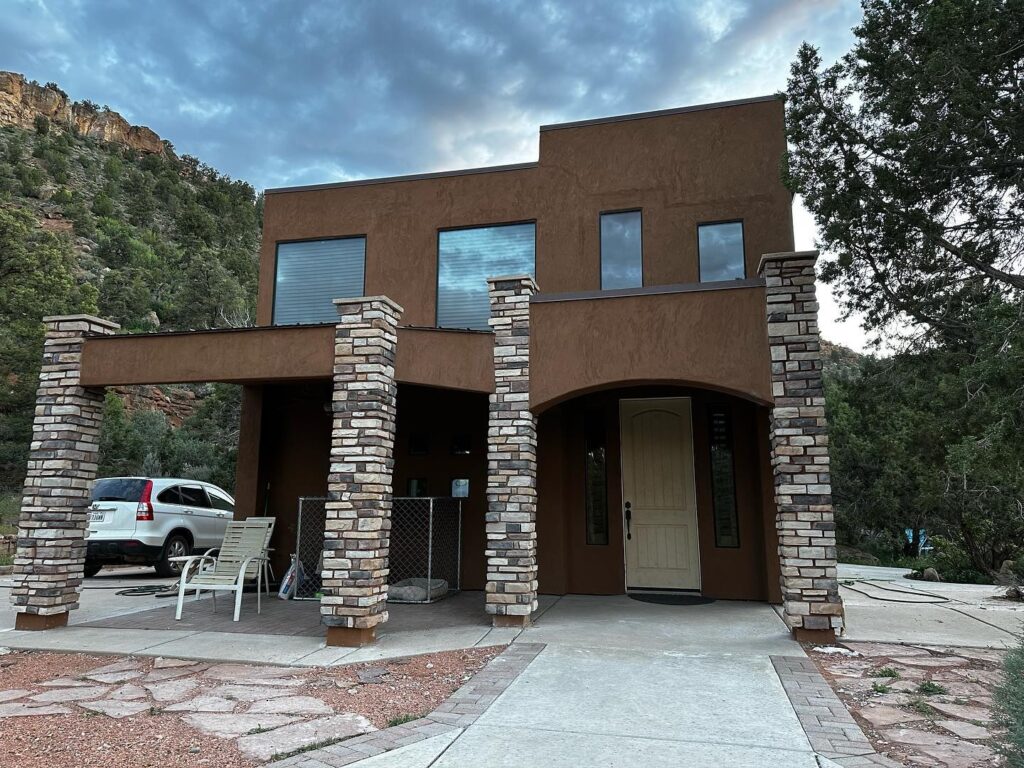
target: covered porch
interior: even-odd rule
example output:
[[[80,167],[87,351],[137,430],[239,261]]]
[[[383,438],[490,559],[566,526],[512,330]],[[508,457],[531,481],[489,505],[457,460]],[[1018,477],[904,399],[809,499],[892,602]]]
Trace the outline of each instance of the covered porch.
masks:
[[[12,592],[20,630],[65,625],[80,588],[84,498],[94,472],[98,406],[104,386],[128,383],[213,380],[241,383],[244,388],[235,517],[274,516],[276,572],[281,575],[295,549],[298,499],[308,496],[325,498],[318,626],[330,646],[360,646],[404,633],[391,622],[407,609],[388,602],[389,576],[404,543],[393,532],[392,505],[396,496],[456,496],[462,500],[459,582],[483,599],[474,625],[520,631],[539,615],[545,593],[621,594],[636,586],[722,599],[782,600],[786,622],[795,634],[825,642],[842,626],[828,480],[828,454],[813,299],[813,255],[783,254],[766,259],[767,291],[759,281],[705,290],[685,285],[628,295],[542,296],[528,275],[490,279],[492,333],[400,327],[401,308],[385,297],[338,299],[338,324],[141,337],[113,337],[111,325],[95,318],[51,318],[37,432],[43,438],[30,466],[19,561],[22,583]],[[641,499],[657,497],[645,472],[626,473],[624,402],[670,401],[679,425],[672,442],[633,452],[630,461],[642,470],[670,455],[657,479],[693,522],[647,536],[664,549],[652,566],[661,573],[688,570],[691,576],[665,582],[632,579],[630,571],[631,509],[638,517],[634,555],[642,554]],[[720,516],[711,440],[716,429],[726,447],[735,487]],[[458,598],[427,607],[438,615],[471,604]],[[612,338],[635,346],[627,355],[603,355]],[[589,475],[601,433],[604,472]],[[669,336],[644,336],[652,321]],[[657,433],[660,418],[649,408],[649,425]],[[604,506],[604,518],[590,514],[598,499]],[[678,329],[691,331],[667,347]],[[53,432],[68,436],[43,445]],[[725,423],[710,418],[727,411]]]

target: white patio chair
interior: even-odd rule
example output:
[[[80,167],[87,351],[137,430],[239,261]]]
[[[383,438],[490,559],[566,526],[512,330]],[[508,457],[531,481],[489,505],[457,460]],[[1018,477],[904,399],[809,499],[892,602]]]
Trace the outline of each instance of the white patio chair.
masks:
[[[257,611],[261,613],[261,597],[266,559],[266,546],[273,528],[274,518],[250,518],[242,521],[233,521],[228,523],[221,546],[205,554],[173,559],[183,563],[175,619],[180,621],[186,592],[194,591],[198,600],[202,591],[211,591],[213,598],[213,607],[216,612],[216,591],[229,591],[235,593],[234,622],[239,620],[243,590],[246,580],[255,577],[257,581]],[[189,581],[187,576],[193,563],[197,563],[198,569]]]

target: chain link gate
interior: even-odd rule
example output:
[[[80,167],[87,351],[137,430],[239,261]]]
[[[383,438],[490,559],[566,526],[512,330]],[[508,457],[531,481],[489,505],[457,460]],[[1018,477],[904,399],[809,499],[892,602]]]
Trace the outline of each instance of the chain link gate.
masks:
[[[461,499],[447,497],[393,498],[389,552],[389,602],[414,603],[432,603],[460,589],[461,555]],[[321,497],[300,497],[298,503],[297,533],[295,559],[301,569],[294,593],[294,599],[314,600],[320,598],[322,563],[327,498]]]
[[[460,589],[461,536],[461,499],[446,497],[400,497],[394,499],[391,517],[389,565],[389,602],[402,603],[432,603]]]

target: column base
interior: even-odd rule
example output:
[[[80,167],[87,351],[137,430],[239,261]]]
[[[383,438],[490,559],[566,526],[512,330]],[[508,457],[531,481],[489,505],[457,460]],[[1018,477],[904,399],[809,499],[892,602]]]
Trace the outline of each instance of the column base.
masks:
[[[362,647],[375,642],[375,627],[365,628],[357,628],[334,626],[329,626],[327,630],[325,642],[327,646],[342,647]]]
[[[61,613],[44,615],[40,614],[24,613],[17,613],[15,620],[15,629],[23,631],[41,631],[66,626],[68,622],[69,615],[66,611]]]
[[[493,617],[493,626],[497,628],[527,628],[530,624],[530,617],[526,615],[518,615],[496,614]]]
[[[792,631],[793,638],[799,642],[812,643],[818,645],[834,645],[836,641],[835,629],[817,629],[793,628]]]

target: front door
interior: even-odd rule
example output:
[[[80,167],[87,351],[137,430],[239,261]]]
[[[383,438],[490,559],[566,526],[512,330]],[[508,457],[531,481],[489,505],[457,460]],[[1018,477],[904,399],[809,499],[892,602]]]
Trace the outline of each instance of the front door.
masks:
[[[647,398],[620,400],[621,452],[625,539],[625,569],[627,589],[700,590],[700,575],[693,451],[691,406],[689,398]]]

